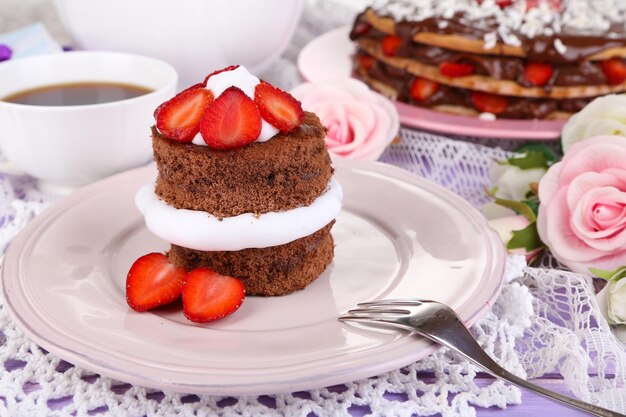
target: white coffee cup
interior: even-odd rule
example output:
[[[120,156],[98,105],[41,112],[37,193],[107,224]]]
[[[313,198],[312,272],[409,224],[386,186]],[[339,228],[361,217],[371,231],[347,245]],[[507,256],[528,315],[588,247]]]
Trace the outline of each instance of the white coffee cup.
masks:
[[[154,124],[153,113],[156,107],[173,96],[176,92],[178,76],[173,67],[165,62],[143,56],[113,52],[85,52],[81,51],[36,56],[0,63],[0,150],[13,169],[21,171],[38,179],[40,188],[46,191],[64,192],[112,174],[144,164],[151,159],[150,125]],[[68,106],[47,106],[16,104],[1,100],[18,92],[45,86],[89,82],[119,83],[143,87],[153,91],[134,98],[99,104]]]
[[[178,72],[183,85],[191,85],[202,81],[209,72],[231,65],[242,64],[253,74],[262,74],[286,49],[296,28],[305,4],[303,0],[95,0],[55,0],[54,3],[60,19],[78,47],[88,50],[108,50],[141,54],[161,59],[172,64]]]

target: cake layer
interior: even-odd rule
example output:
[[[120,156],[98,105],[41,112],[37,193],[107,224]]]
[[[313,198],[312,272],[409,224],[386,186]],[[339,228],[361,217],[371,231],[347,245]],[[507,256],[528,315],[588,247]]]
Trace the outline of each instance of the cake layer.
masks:
[[[393,56],[412,59],[424,64],[439,67],[443,62],[466,63],[472,66],[476,75],[487,76],[495,80],[504,80],[513,81],[524,87],[533,87],[532,83],[525,78],[525,69],[532,61],[524,58],[464,53],[409,41],[402,40]],[[580,61],[582,62],[559,64],[551,64],[553,75],[543,87],[548,88],[555,86],[567,87],[585,85],[599,85],[608,84],[608,80],[602,69],[600,62],[593,61]],[[359,37],[354,41],[359,45],[363,44],[365,48],[360,48],[361,52],[376,45],[381,43],[386,35],[371,30],[365,35]]]
[[[437,65],[431,65],[420,61],[416,59],[397,56],[386,56],[383,52],[379,41],[368,39],[360,39],[358,43],[359,47],[371,56],[387,65],[409,73],[447,86],[482,91],[495,94],[519,97],[561,99],[591,97],[626,91],[626,81],[616,85],[592,83],[588,86],[583,78],[579,80],[580,84],[568,86],[548,85],[539,87],[525,86],[514,80],[498,79],[488,75],[475,74],[466,76],[452,77],[443,75]]]
[[[231,217],[246,213],[262,214],[272,211],[283,211],[310,204],[326,190],[333,171],[324,140],[326,131],[315,114],[306,112],[302,124],[289,133],[278,135],[266,142],[252,144],[233,150],[219,151],[209,147],[172,141],[162,136],[153,128],[153,149],[158,171],[156,194],[167,203],[177,208],[209,212],[216,217]]]
[[[136,205],[144,216],[147,228],[153,233],[165,241],[192,249],[206,251],[236,251],[247,248],[261,248],[285,244],[309,235],[322,228],[336,218],[340,211],[343,194],[342,189],[338,181],[331,179],[328,189],[309,205],[281,212],[271,212],[258,215],[246,213],[233,217],[219,219],[205,212],[176,208],[159,199],[154,192],[154,183],[148,184],[140,189],[135,198]]]
[[[478,116],[481,112],[475,108],[471,98],[472,90],[441,85],[435,93],[426,99],[422,100],[413,99],[410,92],[412,83],[415,77],[408,73],[398,73],[394,70],[388,71],[389,67],[377,61],[370,69],[364,70],[356,62],[354,76],[362,80],[375,90],[392,99],[427,108],[457,114]],[[513,119],[563,119],[580,110],[594,98],[563,99],[506,97],[508,103],[506,109],[497,117]]]
[[[284,295],[302,289],[318,277],[332,261],[334,252],[334,243],[330,231],[334,223],[334,220],[321,229],[310,235],[284,245],[257,249],[246,249],[239,251],[224,251],[210,252],[198,251],[178,246],[172,245],[168,255],[171,262],[188,270],[203,267],[209,268],[221,274],[240,278],[244,283],[247,295],[256,295],[269,296]]]

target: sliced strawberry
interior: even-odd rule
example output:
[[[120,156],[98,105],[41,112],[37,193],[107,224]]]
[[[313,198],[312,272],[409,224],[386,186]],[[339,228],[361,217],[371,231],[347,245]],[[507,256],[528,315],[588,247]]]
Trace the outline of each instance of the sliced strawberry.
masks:
[[[472,91],[471,99],[475,107],[480,111],[494,114],[498,114],[502,112],[507,109],[508,103],[508,99],[504,96],[491,94],[483,92],[477,91]]]
[[[200,120],[205,111],[213,100],[213,96],[212,92],[204,88],[203,84],[197,84],[185,90],[184,90],[171,99],[159,106],[154,113],[157,128],[159,132],[170,139],[180,142],[191,142],[194,136],[198,133]]]
[[[262,122],[260,113],[253,101],[237,87],[230,87],[221,94],[205,112],[200,122],[200,131],[204,140],[211,148],[222,150],[242,147],[255,141],[258,137],[261,131]]]
[[[223,72],[231,71],[236,69],[241,65],[232,65],[225,68],[218,70],[215,71],[206,76],[203,83],[206,86],[208,79],[215,75],[216,75]]]
[[[205,86],[201,83],[197,83],[179,92],[177,95],[181,95],[186,92],[190,90],[194,90],[198,88],[202,88]],[[154,116],[155,120],[158,118],[158,114],[160,113],[162,109],[166,107],[166,104],[170,101],[168,100],[157,107],[153,113],[153,118]]]
[[[181,294],[186,272],[182,267],[178,267],[170,263],[167,257],[161,253],[151,253],[138,258],[132,265],[128,273],[126,281],[126,296],[128,305],[136,311],[144,311],[159,306],[171,303],[177,299]]]
[[[221,275],[207,268],[197,268],[187,274],[182,290],[183,310],[184,315],[190,320],[196,322],[208,322],[222,318],[236,311],[241,305],[245,297],[245,288],[241,280],[233,277]]]
[[[417,77],[412,83],[410,91],[411,97],[417,101],[423,101],[427,99],[437,92],[439,88],[439,84],[435,82],[421,78]]]
[[[368,55],[358,55],[358,59],[360,67],[363,69],[367,71],[373,66],[375,62],[375,58],[372,57]]]
[[[537,62],[531,62],[524,68],[524,78],[534,86],[544,86],[549,82],[552,77],[553,73],[553,68],[550,64]]]
[[[285,133],[290,131],[299,126],[305,116],[300,102],[289,94],[262,80],[255,88],[255,102],[258,107],[262,117],[273,126]]]
[[[439,70],[441,74],[450,77],[459,77],[472,75],[474,72],[474,67],[470,64],[458,62],[453,62],[443,61],[439,66]]]
[[[623,59],[617,58],[613,58],[601,62],[601,67],[606,77],[608,82],[613,85],[620,84],[626,80],[626,64]]]
[[[401,37],[394,35],[387,35],[382,41],[381,46],[384,54],[388,56],[394,56],[399,48],[401,41]]]

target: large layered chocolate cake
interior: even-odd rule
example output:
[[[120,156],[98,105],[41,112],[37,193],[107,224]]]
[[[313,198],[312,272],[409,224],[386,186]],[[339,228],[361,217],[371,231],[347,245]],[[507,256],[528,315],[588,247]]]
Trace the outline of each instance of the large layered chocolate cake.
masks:
[[[385,95],[404,102],[441,111],[487,118],[538,119],[568,118],[597,96],[626,91],[626,3],[619,0],[594,1],[588,0],[393,0],[378,2],[356,18],[350,35],[358,47],[353,62],[354,75]]]
[[[284,295],[303,288],[320,276],[333,259],[334,243],[330,232],[341,206],[342,193],[340,185],[333,178],[333,170],[324,140],[326,131],[315,114],[303,112],[298,102],[288,94],[253,76],[242,67],[229,67],[223,71],[211,74],[204,83],[190,87],[155,111],[156,126],[152,128],[154,156],[158,171],[156,182],[139,190],[136,201],[151,232],[172,244],[168,254],[170,262],[189,271],[201,267],[243,280],[248,295]]]

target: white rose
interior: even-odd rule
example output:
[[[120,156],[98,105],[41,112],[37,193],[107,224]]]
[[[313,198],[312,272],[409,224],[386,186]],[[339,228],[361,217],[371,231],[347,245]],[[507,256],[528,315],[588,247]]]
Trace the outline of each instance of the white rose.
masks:
[[[564,153],[567,153],[570,148],[573,144],[594,136],[609,135],[626,136],[626,94],[620,94],[618,95],[609,95],[597,98],[590,103],[579,112],[572,116],[564,126],[562,132],[561,140]]]
[[[485,217],[489,220],[493,220],[505,217],[514,216],[517,214],[513,210],[497,204],[494,202],[487,202],[482,208],[482,212]]]
[[[518,167],[506,164],[502,165],[495,162],[490,166],[489,175],[493,185],[496,189],[496,197],[503,199],[518,201],[522,201],[526,198],[526,194],[530,191],[530,184],[539,182],[548,169],[541,168],[522,169]]]
[[[626,324],[626,279],[622,279],[616,282],[611,280],[607,285],[608,289],[607,300],[607,318],[615,324]]]
[[[505,246],[507,245],[513,236],[513,232],[526,228],[531,223],[525,216],[513,214],[508,216],[492,219],[488,221],[489,226],[496,231]],[[515,249],[508,250],[509,253],[518,255],[522,255],[526,257],[527,261],[529,261],[538,253],[538,249],[534,249],[528,252],[525,248],[517,248]]]
[[[615,281],[608,281],[607,285],[596,295],[596,298],[601,311],[609,323],[610,324],[626,324],[626,278]]]

